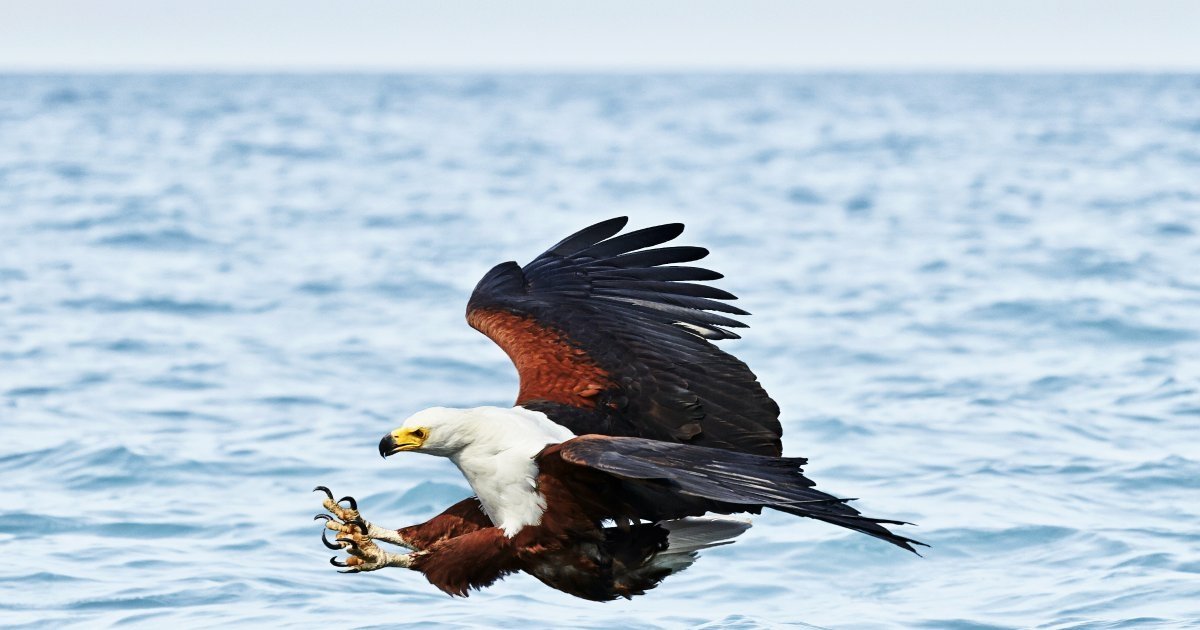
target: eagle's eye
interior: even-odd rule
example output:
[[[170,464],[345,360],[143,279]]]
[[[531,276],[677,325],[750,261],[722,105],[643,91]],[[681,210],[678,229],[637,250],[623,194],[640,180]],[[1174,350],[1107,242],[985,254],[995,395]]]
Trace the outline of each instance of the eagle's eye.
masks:
[[[426,433],[425,429],[418,428],[410,432],[412,436],[418,439],[423,439],[426,437]]]

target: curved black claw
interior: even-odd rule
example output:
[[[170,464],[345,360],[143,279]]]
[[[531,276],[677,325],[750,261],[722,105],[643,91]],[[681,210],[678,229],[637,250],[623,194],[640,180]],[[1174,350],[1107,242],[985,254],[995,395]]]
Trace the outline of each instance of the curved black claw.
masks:
[[[337,567],[348,567],[351,566],[338,560],[336,556],[330,558],[330,564]]]
[[[333,500],[333,495],[331,491],[327,487],[323,486],[316,486],[313,490],[313,492],[322,492],[326,494],[329,500]]]
[[[359,546],[353,539],[347,538],[338,538],[335,540],[346,544],[355,551],[359,551],[360,550]]]
[[[322,513],[323,514],[318,514],[314,516],[313,520],[320,520],[331,521],[334,519],[330,515]]]
[[[340,573],[345,574],[352,573],[356,573],[361,571],[356,567],[352,567],[350,568],[345,570],[341,570],[337,572]]]
[[[357,503],[355,499],[351,496],[347,496],[338,500],[338,503],[346,502],[349,503],[351,510],[357,510]],[[331,500],[333,495],[330,495]]]
[[[360,529],[362,535],[367,537],[368,533],[368,525],[365,521],[360,515],[359,517],[352,521],[350,523],[356,526]]]
[[[328,530],[323,529],[321,536],[321,540],[324,545],[328,548],[332,550],[341,550],[343,547],[338,546],[331,542],[326,538],[326,531]]]

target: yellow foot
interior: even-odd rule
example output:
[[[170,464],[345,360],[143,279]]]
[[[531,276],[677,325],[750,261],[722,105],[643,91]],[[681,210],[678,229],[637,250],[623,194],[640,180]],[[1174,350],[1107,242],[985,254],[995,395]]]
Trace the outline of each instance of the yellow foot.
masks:
[[[326,496],[322,504],[330,514],[317,514],[313,520],[325,520],[321,536],[322,542],[328,549],[348,552],[349,556],[343,563],[336,555],[329,560],[332,565],[345,568],[341,573],[353,573],[376,570],[390,566],[408,567],[411,562],[411,554],[393,554],[382,550],[374,543],[376,539],[407,547],[396,531],[376,527],[364,520],[358,512],[356,499],[349,496],[335,501],[332,492],[324,486],[317,486],[313,492],[323,492]],[[337,532],[335,540],[331,542],[326,536],[327,529]],[[342,507],[342,503],[349,504],[348,508]]]

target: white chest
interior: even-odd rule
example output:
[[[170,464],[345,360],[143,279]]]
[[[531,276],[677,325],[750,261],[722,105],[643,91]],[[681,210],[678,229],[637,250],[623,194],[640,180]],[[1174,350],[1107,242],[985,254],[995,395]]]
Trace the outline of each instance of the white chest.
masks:
[[[484,510],[495,526],[504,530],[506,536],[512,537],[527,525],[539,525],[546,508],[545,499],[536,487],[537,467],[530,454],[524,449],[510,449],[498,452],[474,452],[470,448],[451,459],[462,472],[478,498]]]

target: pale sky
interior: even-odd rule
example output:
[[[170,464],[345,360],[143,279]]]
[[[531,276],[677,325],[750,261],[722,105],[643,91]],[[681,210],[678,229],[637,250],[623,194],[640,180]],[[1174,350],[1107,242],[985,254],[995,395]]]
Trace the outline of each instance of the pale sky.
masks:
[[[1200,0],[830,0],[826,2],[771,0],[491,0],[0,0],[0,71],[22,70],[407,71],[484,70],[527,71],[788,70],[1200,70]]]

